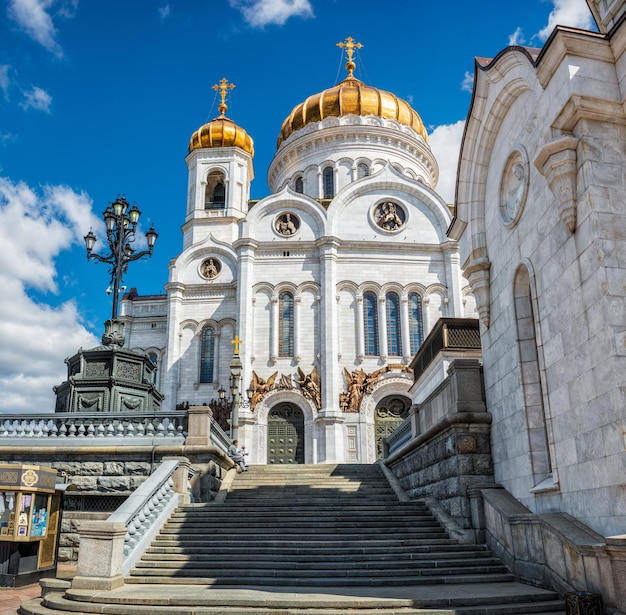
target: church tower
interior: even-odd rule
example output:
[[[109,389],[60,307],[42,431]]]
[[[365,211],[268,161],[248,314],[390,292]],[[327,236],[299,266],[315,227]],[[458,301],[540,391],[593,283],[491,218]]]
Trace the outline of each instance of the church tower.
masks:
[[[228,90],[232,90],[235,86],[224,78],[212,87],[219,92],[221,99],[219,107],[220,115],[194,132],[190,139],[186,161],[188,169],[188,191],[186,217],[183,228],[185,248],[201,241],[210,233],[224,241],[232,242],[236,239],[237,227],[236,221],[246,215],[250,191],[250,184],[253,178],[253,141],[246,131],[225,115],[227,110],[226,99]]]

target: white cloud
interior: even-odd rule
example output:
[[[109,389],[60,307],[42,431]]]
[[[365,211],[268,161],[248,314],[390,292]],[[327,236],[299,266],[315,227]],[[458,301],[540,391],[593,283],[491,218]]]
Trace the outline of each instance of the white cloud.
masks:
[[[434,129],[429,136],[429,143],[432,151],[438,163],[439,169],[439,180],[436,189],[446,202],[450,204],[454,202],[457,168],[461,142],[465,124],[465,120],[460,120],[453,124],[439,126]]]
[[[508,45],[511,46],[523,45],[526,41],[522,31],[521,27],[518,27],[513,34],[510,35]]]
[[[289,18],[294,17],[310,18],[314,16],[313,9],[309,0],[229,0],[230,5],[241,12],[245,20],[250,26],[261,28],[269,24],[283,25]]]
[[[4,95],[5,100],[9,99],[8,93],[10,82],[9,74],[8,74],[10,66],[8,65],[0,65],[0,88]]]
[[[159,16],[163,19],[167,18],[170,14],[171,12],[171,8],[169,3],[167,3],[162,6],[158,8]]]
[[[27,35],[57,56],[62,56],[62,50],[56,39],[57,31],[55,27],[51,16],[48,12],[54,4],[54,0],[9,0],[8,15]]]
[[[25,100],[19,105],[26,110],[31,108],[43,111],[50,114],[50,106],[52,102],[52,97],[44,90],[34,85],[31,90],[23,92]]]
[[[53,411],[54,397],[51,387],[64,381],[67,375],[63,359],[74,354],[80,347],[94,347],[100,343],[85,327],[74,303],[69,301],[55,307],[36,301],[27,293],[29,288],[57,292],[55,259],[61,251],[75,244],[82,244],[82,235],[85,228],[93,227],[102,235],[104,231],[100,219],[93,213],[91,200],[84,194],[78,194],[65,186],[47,187],[39,195],[24,183],[14,183],[6,178],[0,178],[0,283],[3,295],[0,307],[0,409],[5,412],[30,412]]]
[[[592,16],[585,0],[550,0],[554,7],[549,16],[547,25],[535,35],[542,41],[545,41],[557,25],[575,27],[585,29],[590,29],[593,24]]]
[[[473,90],[474,74],[466,70],[463,80],[461,84],[461,90],[466,91],[471,93]]]

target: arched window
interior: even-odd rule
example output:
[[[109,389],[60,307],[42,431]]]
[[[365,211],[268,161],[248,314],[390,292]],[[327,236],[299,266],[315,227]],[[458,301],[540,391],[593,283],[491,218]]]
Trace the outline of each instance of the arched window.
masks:
[[[302,176],[298,176],[295,180],[294,186],[295,192],[303,194],[303,181]]]
[[[411,354],[416,354],[423,342],[423,328],[422,305],[421,296],[417,293],[410,293],[408,299],[409,321],[409,330],[410,348]]]
[[[213,383],[214,361],[214,330],[210,327],[206,327],[202,330],[201,337],[200,373],[200,383]]]
[[[226,201],[226,185],[224,173],[219,170],[212,170],[207,177],[205,196],[205,209],[224,209]]]
[[[390,356],[400,356],[402,353],[400,314],[400,301],[397,293],[393,292],[386,293],[387,338],[388,348],[388,352]]]
[[[524,400],[530,459],[535,485],[539,484],[552,475],[552,461],[549,448],[548,425],[544,403],[544,393],[542,371],[540,366],[536,332],[536,316],[533,298],[533,283],[531,279],[531,270],[521,264],[514,278],[514,302],[520,365],[520,375]]]
[[[379,355],[378,332],[378,324],[377,301],[376,295],[372,292],[366,292],[363,297],[363,314],[364,336],[364,347],[365,355],[375,356]]]
[[[291,292],[282,292],[279,296],[279,357],[292,357],[294,350],[294,298]]]
[[[334,172],[332,167],[326,167],[323,171],[323,199],[332,199],[334,196],[335,187],[334,186]]]
[[[358,179],[369,176],[370,174],[369,168],[367,164],[365,163],[359,163],[357,166],[357,177]]]

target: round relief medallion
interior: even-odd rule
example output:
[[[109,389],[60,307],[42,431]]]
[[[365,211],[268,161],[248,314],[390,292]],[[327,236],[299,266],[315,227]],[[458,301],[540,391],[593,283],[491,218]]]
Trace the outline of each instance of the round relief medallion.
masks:
[[[529,167],[526,153],[524,148],[519,147],[511,153],[505,165],[502,176],[500,192],[500,211],[503,221],[506,226],[514,226],[520,218],[527,197],[528,185]]]
[[[205,278],[210,280],[216,278],[219,274],[221,270],[221,264],[219,260],[215,257],[211,257],[206,259],[201,263],[200,268],[200,272],[201,276]]]
[[[402,206],[392,201],[386,201],[381,203],[380,203],[374,208],[373,215],[374,221],[379,228],[385,231],[392,232],[400,230],[406,221],[406,213]]]
[[[300,227],[300,221],[297,215],[290,212],[284,212],[277,216],[274,222],[274,230],[280,235],[286,237],[292,236],[296,234]]]

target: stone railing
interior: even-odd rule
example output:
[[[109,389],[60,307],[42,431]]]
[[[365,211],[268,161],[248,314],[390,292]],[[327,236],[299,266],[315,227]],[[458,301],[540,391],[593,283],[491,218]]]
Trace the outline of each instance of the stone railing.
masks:
[[[436,498],[443,510],[460,530],[466,532],[461,538],[468,543],[476,540],[475,531],[471,524],[470,505],[467,493],[467,487],[477,482],[485,483],[494,482],[490,446],[490,432],[491,416],[486,410],[482,381],[482,367],[478,360],[456,358],[450,362],[445,379],[421,402],[413,404],[409,416],[386,440],[389,449],[384,462],[397,478],[401,486],[412,499]]]
[[[209,409],[204,406],[170,412],[80,413],[35,413],[0,416],[0,445],[23,446],[68,446],[135,445],[154,445],[181,444],[212,445],[226,452],[231,442],[229,437],[212,417]]]
[[[80,548],[76,576],[72,584],[73,588],[110,589],[123,585],[124,578],[162,527],[178,504],[189,502],[189,460],[184,457],[170,457],[164,459],[157,470],[105,521],[84,521],[79,528],[81,548]]]
[[[186,438],[187,411],[167,412],[90,413],[86,412],[74,413],[47,413],[23,414],[0,417],[0,446],[3,442],[18,446],[26,446],[76,444],[77,439],[102,445],[104,439],[114,439],[132,443],[150,444],[156,441],[160,444],[169,443],[183,443]]]

